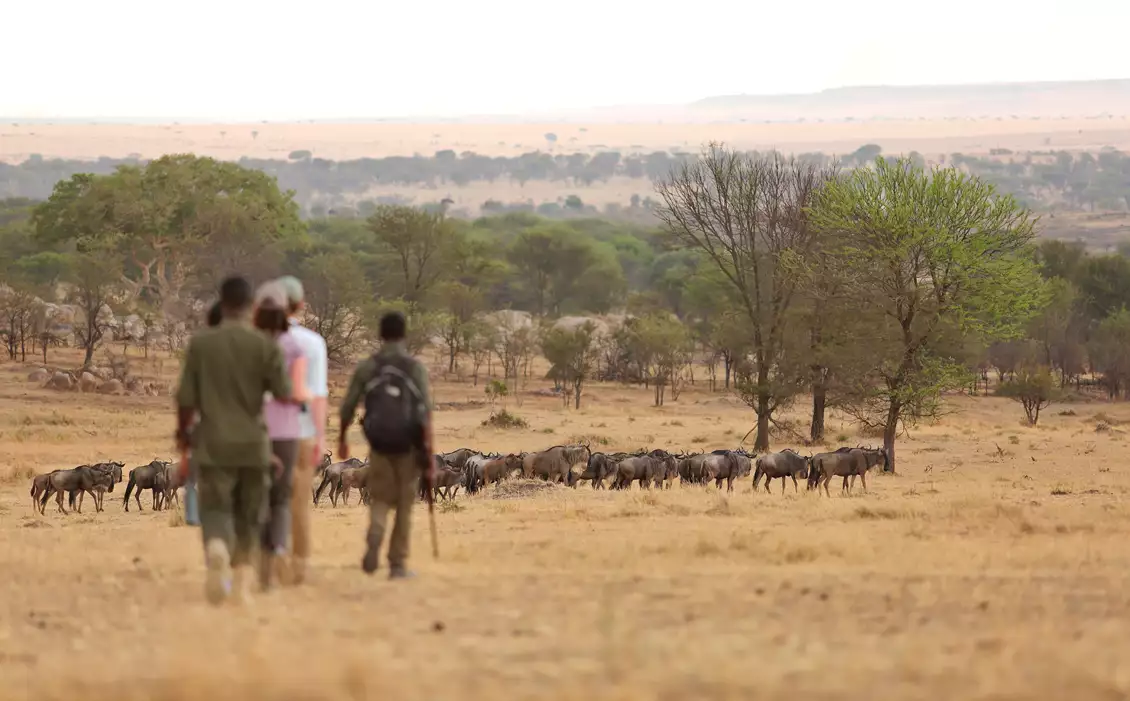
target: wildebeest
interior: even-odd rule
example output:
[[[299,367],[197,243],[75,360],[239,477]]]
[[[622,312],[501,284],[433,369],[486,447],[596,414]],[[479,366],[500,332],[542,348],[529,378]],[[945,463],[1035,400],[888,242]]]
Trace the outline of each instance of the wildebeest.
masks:
[[[496,483],[511,476],[515,472],[522,470],[526,453],[486,458],[484,455],[482,462],[478,460],[479,456],[471,457],[465,466],[467,477],[466,489],[468,493],[475,493],[479,489],[493,483]]]
[[[51,480],[51,475],[58,470],[37,475],[33,478],[30,493],[33,504],[33,509],[42,514],[44,511],[47,499],[43,498],[41,503],[40,499],[49,488]]]
[[[818,489],[821,484],[827,496],[830,496],[828,484],[833,476],[840,476],[844,478],[842,489],[850,493],[848,478],[859,476],[864,490],[866,490],[866,473],[869,468],[879,464],[887,465],[888,461],[887,453],[884,449],[856,448],[842,448],[834,452],[819,454],[811,458],[811,468],[809,472],[809,486]]]
[[[714,479],[720,489],[723,480],[727,481],[729,491],[732,491],[733,481],[739,476],[742,466],[737,454],[727,450],[720,450],[712,453],[693,455],[677,460],[678,473],[682,482],[707,484]]]
[[[753,483],[754,492],[758,489],[758,485],[762,477],[766,479],[765,484],[766,492],[770,493],[772,480],[778,478],[782,479],[782,494],[784,494],[787,478],[792,478],[795,492],[799,491],[797,476],[804,480],[808,476],[811,458],[800,455],[789,448],[777,453],[769,453],[756,458]]]
[[[604,480],[609,479],[615,482],[617,476],[616,465],[622,460],[635,455],[630,453],[614,453],[610,454],[601,452],[591,453],[585,469],[578,477],[578,481],[589,480],[593,490],[605,488]]]
[[[566,446],[556,446],[540,452],[527,454],[523,460],[522,471],[523,478],[531,478],[536,477],[551,482],[562,482],[568,485],[575,483],[575,478],[570,476],[572,466],[581,463],[587,463],[591,454],[589,448],[583,445],[568,445]]]
[[[433,492],[433,499],[438,498],[449,499],[454,498],[457,494],[459,487],[464,486],[467,478],[466,473],[455,469],[445,467],[441,468],[436,467],[435,478],[432,486]],[[425,481],[421,480],[422,486]]]
[[[475,494],[484,483],[483,469],[486,464],[503,457],[500,453],[489,453],[473,452],[469,455],[464,454],[468,449],[462,449],[453,453],[437,455],[437,469],[444,467],[459,470],[465,475],[465,487],[468,494]],[[454,460],[449,460],[448,456],[454,456]],[[458,464],[461,459],[463,464]]]
[[[106,492],[112,492],[115,484],[123,481],[122,471],[124,467],[124,463],[113,461],[94,464],[90,466],[90,477],[88,485],[85,479],[81,489],[78,493],[78,504],[77,509],[80,514],[85,493],[90,493],[95,502],[96,512],[103,511],[104,496]],[[74,505],[74,493],[71,493],[71,504]]]
[[[154,459],[149,464],[133,468],[129,473],[128,482],[123,501],[126,513],[129,511],[129,495],[134,494],[138,510],[142,510],[140,499],[141,492],[147,489],[152,490],[152,510],[161,510],[164,496],[164,491],[167,486],[167,472],[171,465],[171,462]]]
[[[668,479],[672,479],[677,473],[676,462],[674,458],[663,451],[656,450],[644,455],[631,456],[619,461],[616,465],[616,480],[613,488],[620,489],[628,489],[633,481],[638,481],[641,489],[649,488],[653,485],[661,487]]]
[[[88,465],[82,465],[71,469],[55,470],[48,474],[46,484],[41,493],[40,500],[40,512],[44,513],[46,503],[52,495],[56,496],[57,509],[60,513],[67,514],[63,501],[64,494],[70,496],[93,486],[94,478]]]
[[[474,450],[467,448],[461,448],[457,450],[442,454],[439,456],[446,465],[461,472],[468,460],[477,455],[482,455]]]
[[[356,457],[352,457],[347,460],[329,465],[323,470],[321,483],[313,493],[313,504],[317,505],[324,490],[328,487],[330,488],[329,496],[333,507],[337,506],[337,497],[341,490],[341,479],[342,471],[349,467],[359,467],[367,463]]]
[[[368,503],[368,494],[367,481],[370,467],[368,463],[346,466],[340,473],[340,485],[338,493],[343,505],[348,505],[348,499],[352,488],[358,488],[361,504]]]

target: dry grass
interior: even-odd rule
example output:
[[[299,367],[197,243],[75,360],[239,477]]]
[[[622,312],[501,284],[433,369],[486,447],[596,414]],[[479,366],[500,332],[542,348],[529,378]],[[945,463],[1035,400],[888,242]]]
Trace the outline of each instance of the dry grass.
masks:
[[[1095,434],[1094,418],[1050,415],[1002,458],[996,449],[1018,409],[1004,399],[954,399],[960,412],[901,441],[899,476],[872,475],[867,494],[752,493],[747,479],[730,496],[702,486],[618,493],[514,483],[437,509],[441,559],[430,558],[425,509],[414,513],[415,582],[391,584],[358,571],[366,513],[356,506],[315,511],[316,550],[310,586],[259,598],[253,609],[210,610],[202,601],[199,532],[167,514],[122,512],[116,489],[102,514],[33,516],[26,489],[30,473],[99,459],[122,458],[131,466],[171,452],[169,399],[62,395],[28,387],[25,367],[0,365],[0,431],[5,449],[0,475],[0,599],[7,614],[0,622],[0,698],[72,699],[325,698],[733,699],[1124,698],[1130,687],[1124,660],[1130,605],[1124,591],[1130,564],[1130,476],[1120,467],[1126,446],[1119,433]],[[553,399],[524,398],[520,411],[532,428],[505,432],[481,428],[487,407],[438,412],[438,447],[472,446],[502,451],[535,449],[599,425],[612,450],[651,445],[690,446],[694,437],[748,430],[749,412],[694,388],[663,409],[653,409],[644,390],[594,385],[592,403],[576,413]],[[439,400],[456,404],[475,392],[469,386],[436,382]],[[1104,404],[1108,420],[1126,422],[1130,408]],[[836,415],[829,422],[829,435],[855,435]]]

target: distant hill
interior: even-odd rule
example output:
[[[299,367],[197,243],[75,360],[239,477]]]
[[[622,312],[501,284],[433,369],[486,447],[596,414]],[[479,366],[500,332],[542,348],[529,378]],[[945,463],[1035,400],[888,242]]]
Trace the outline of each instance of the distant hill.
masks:
[[[1130,80],[1102,80],[1095,81],[1010,83],[939,86],[867,86],[836,88],[808,94],[774,95],[732,95],[709,97],[687,105],[691,111],[721,119],[739,119],[780,121],[825,119],[830,120],[983,118],[990,117],[1048,118],[1130,114]]]

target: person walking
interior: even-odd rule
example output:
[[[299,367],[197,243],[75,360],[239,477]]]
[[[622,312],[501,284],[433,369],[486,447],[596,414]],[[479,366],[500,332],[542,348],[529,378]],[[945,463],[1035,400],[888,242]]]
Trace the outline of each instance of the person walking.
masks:
[[[362,570],[370,575],[377,570],[389,509],[395,509],[396,515],[388,549],[389,579],[407,578],[413,576],[406,568],[409,550],[412,507],[417,497],[417,487],[421,470],[429,484],[434,483],[434,442],[428,374],[423,365],[409,355],[405,346],[406,322],[403,315],[393,311],[380,319],[381,349],[356,367],[341,407],[341,426],[338,444],[339,460],[349,459],[347,431],[352,422],[358,404],[364,401],[363,431],[371,448],[368,479],[370,498],[370,522],[367,534],[367,546],[362,562]]]
[[[312,482],[315,468],[321,463],[325,449],[325,431],[327,419],[328,387],[328,354],[325,339],[316,332],[301,325],[298,318],[305,305],[304,289],[300,281],[291,275],[278,279],[286,293],[290,333],[301,347],[306,358],[306,372],[305,383],[308,396],[307,410],[300,414],[298,457],[295,465],[293,485],[305,486]],[[305,489],[293,488],[290,507],[291,521],[291,557],[288,568],[292,584],[301,584],[305,579],[311,547],[310,525],[311,515],[311,501],[305,498]]]
[[[263,417],[264,392],[270,392],[275,399],[287,400],[292,392],[285,373],[282,351],[274,340],[250,327],[248,320],[253,300],[251,286],[243,277],[227,277],[220,286],[221,324],[198,332],[189,342],[176,395],[177,411],[176,445],[182,452],[190,449],[189,430],[195,416],[200,415],[190,443],[199,469],[198,482],[201,526],[207,571],[204,592],[209,603],[219,604],[231,597],[239,604],[249,601],[251,580],[250,566],[258,546],[271,457],[268,435]]]
[[[286,309],[286,292],[280,283],[272,282],[262,286],[257,293],[254,326],[276,341],[281,349],[292,391],[289,402],[270,397],[263,410],[273,455],[277,458],[277,472],[272,470],[267,505],[267,514],[263,525],[259,564],[260,586],[265,591],[282,578],[279,571],[284,561],[290,528],[294,469],[299,449],[301,404],[307,400],[306,382],[307,361],[301,345],[290,330]]]
[[[198,473],[195,456],[191,450],[186,448],[181,453],[182,471],[188,472],[185,481],[185,521],[188,526],[200,526],[197,483]],[[222,310],[218,300],[209,310],[206,319],[207,327],[213,328],[219,325],[222,320]]]

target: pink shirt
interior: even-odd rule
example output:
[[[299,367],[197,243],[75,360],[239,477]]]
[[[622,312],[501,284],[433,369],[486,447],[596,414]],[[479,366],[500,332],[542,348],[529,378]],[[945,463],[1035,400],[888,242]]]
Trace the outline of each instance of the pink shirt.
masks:
[[[269,439],[274,440],[298,440],[301,435],[301,426],[300,421],[301,405],[297,404],[279,402],[269,398],[264,407],[264,416],[268,431]],[[291,332],[287,331],[279,336],[277,341],[282,351],[288,378],[293,363],[304,355],[301,345]]]

